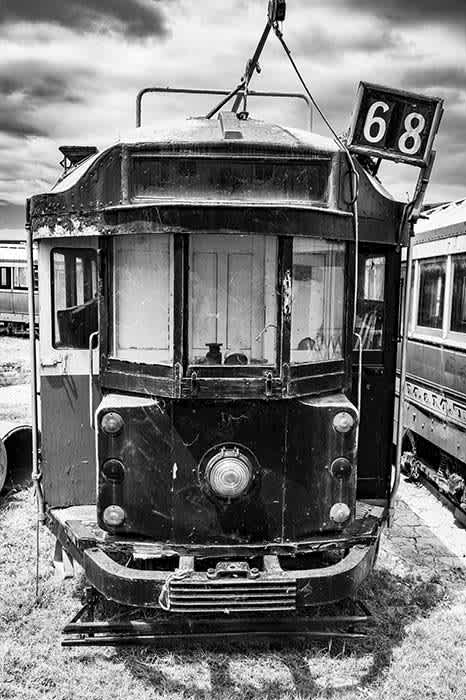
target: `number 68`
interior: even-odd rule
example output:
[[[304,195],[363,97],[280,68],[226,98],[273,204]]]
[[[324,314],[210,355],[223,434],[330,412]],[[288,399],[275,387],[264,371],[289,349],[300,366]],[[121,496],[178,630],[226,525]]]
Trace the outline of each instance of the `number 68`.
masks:
[[[406,115],[404,122],[404,127],[405,131],[400,135],[397,145],[400,151],[408,155],[416,155],[421,147],[421,134],[426,124],[424,116],[417,112],[411,112]],[[389,111],[389,107],[384,101],[376,101],[369,108],[363,130],[364,137],[369,142],[375,144],[380,142],[384,138],[387,128],[387,123],[381,115]]]

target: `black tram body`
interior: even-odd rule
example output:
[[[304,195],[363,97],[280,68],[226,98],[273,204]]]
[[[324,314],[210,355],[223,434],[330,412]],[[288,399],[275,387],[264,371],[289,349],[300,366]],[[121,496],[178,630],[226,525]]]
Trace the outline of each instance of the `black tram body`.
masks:
[[[423,217],[417,224],[413,247],[412,288],[408,319],[409,327],[407,349],[403,447],[405,471],[415,477],[422,472],[433,485],[457,507],[456,512],[459,520],[466,524],[466,200],[460,200],[442,204],[425,211]],[[403,263],[403,276],[407,272]]]
[[[218,119],[197,118],[162,128],[140,128],[116,145],[91,156],[68,171],[50,192],[30,198],[27,218],[39,247],[41,330],[41,470],[48,525],[57,538],[59,555],[79,561],[90,584],[109,599],[137,606],[158,607],[160,594],[167,591],[171,611],[188,613],[285,611],[350,597],[374,565],[380,534],[389,510],[402,208],[359,163],[359,280],[355,286],[355,245],[348,160],[329,138],[223,112]],[[354,289],[358,292],[356,308],[362,354],[353,348]],[[357,409],[359,361],[362,365],[362,410]]]

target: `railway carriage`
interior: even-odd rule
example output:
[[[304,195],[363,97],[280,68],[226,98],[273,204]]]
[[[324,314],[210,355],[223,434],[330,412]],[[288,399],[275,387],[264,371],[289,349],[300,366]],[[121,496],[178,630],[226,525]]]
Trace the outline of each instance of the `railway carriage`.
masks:
[[[18,239],[17,232],[0,231],[0,328],[8,333],[27,334],[29,326],[28,305],[28,297],[27,292],[28,288],[27,265],[25,242],[25,232],[21,232],[23,240],[22,244]],[[37,268],[36,266],[34,288],[37,296]],[[38,323],[38,315],[36,315],[36,328]]]
[[[389,508],[398,298],[403,205],[393,200],[359,161],[359,248],[355,247],[348,159],[331,139],[222,111],[218,119],[198,118],[162,127],[141,127],[105,150],[92,154],[66,172],[53,189],[28,201],[28,222],[39,249],[40,292],[41,480],[46,522],[57,538],[57,557],[63,564],[74,559],[82,565],[89,584],[104,597],[125,604],[193,615],[222,612],[255,614],[288,612],[349,597],[371,570]],[[353,311],[363,350],[354,350]],[[361,406],[357,405],[361,371]]]
[[[466,199],[437,206],[426,211],[416,227],[413,251],[412,301],[409,310],[409,324],[404,426],[405,432],[403,442],[405,470],[415,478],[420,472],[446,496],[456,508],[457,517],[466,525],[466,275]]]

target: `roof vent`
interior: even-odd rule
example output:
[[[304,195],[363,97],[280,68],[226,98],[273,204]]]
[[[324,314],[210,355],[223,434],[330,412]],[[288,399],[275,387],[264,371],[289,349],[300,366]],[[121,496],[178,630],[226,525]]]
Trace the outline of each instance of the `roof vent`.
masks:
[[[224,139],[227,140],[242,139],[243,135],[241,129],[241,123],[238,117],[236,112],[225,111],[220,113],[218,118],[220,122]]]
[[[98,152],[97,146],[60,146],[59,150],[64,156],[60,164],[64,169],[65,173],[71,168],[77,165],[84,160]]]

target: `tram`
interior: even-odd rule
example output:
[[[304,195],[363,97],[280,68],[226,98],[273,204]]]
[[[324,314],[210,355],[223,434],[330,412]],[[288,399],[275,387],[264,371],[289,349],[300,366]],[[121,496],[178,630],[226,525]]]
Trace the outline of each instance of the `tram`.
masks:
[[[0,230],[0,329],[9,334],[27,335],[29,328],[28,302],[27,291],[28,286],[27,273],[27,264],[25,242],[25,231],[19,231]],[[38,284],[36,263],[34,288],[37,298],[37,290]],[[36,312],[35,321],[36,333],[38,329],[38,315]]]
[[[41,512],[57,541],[56,560],[66,573],[78,561],[92,591],[105,599],[136,608],[162,609],[179,620],[239,620],[240,627],[270,621],[275,632],[281,627],[274,617],[352,597],[373,566],[391,502],[392,440],[401,249],[407,230],[406,207],[384,191],[371,158],[356,151],[353,159],[336,139],[263,121],[224,106],[239,88],[206,116],[155,126],[140,126],[104,150],[84,149],[51,190],[28,200],[27,223],[39,251],[41,445],[35,473]],[[75,643],[95,643],[100,628],[89,624]],[[142,620],[137,628],[118,624],[109,639],[149,627]],[[421,126],[411,131],[416,149]],[[376,119],[371,104],[365,125]],[[354,180],[359,182],[355,211]]]
[[[438,489],[440,496],[448,500],[459,521],[466,525],[466,388],[464,380],[466,363],[466,199],[438,205],[425,211],[423,217],[417,224],[413,250],[412,297],[408,317],[407,381],[404,395],[405,407],[403,445],[403,469],[412,478],[425,477],[431,485]]]

